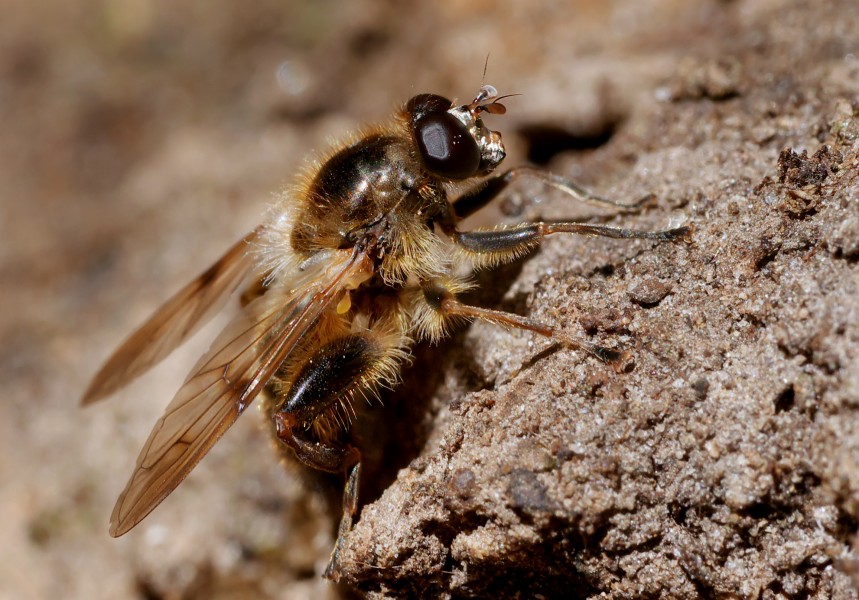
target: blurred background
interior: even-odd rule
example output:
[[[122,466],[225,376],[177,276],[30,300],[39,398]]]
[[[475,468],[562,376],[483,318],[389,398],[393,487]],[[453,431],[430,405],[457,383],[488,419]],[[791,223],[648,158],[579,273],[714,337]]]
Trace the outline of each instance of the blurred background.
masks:
[[[140,0],[5,0],[0,25],[0,378],[4,383],[0,447],[0,598],[318,598],[346,593],[319,579],[332,543],[331,521],[320,502],[307,494],[280,467],[258,414],[244,417],[173,496],[136,530],[117,541],[107,535],[108,516],[150,428],[217,326],[210,327],[159,368],[109,401],[83,410],[77,404],[90,377],[113,348],[159,304],[259,222],[272,197],[312,153],[362,123],[385,119],[398,104],[419,91],[470,99],[485,78],[502,92],[524,94],[507,102],[509,113],[491,124],[504,133],[512,164],[535,160],[591,183],[585,164],[599,164],[599,150],[619,129],[634,136],[639,118],[667,96],[663,84],[691,47],[706,49],[719,22],[743,20],[780,3],[775,0],[623,0],[527,1],[445,0],[431,4],[402,0],[354,2],[265,0],[243,2]]]

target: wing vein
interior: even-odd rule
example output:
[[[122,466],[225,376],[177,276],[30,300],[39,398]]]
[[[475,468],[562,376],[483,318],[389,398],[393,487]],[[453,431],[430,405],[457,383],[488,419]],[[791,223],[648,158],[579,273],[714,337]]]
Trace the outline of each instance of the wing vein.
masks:
[[[111,519],[111,535],[118,536],[129,530],[154,509],[185,477],[255,398],[292,349],[303,340],[324,312],[333,309],[333,301],[352,278],[364,276],[369,269],[366,255],[358,251],[334,251],[309,269],[283,281],[252,302],[222,331],[206,354],[200,359],[155,426],[138,458],[137,466],[115,507]]]

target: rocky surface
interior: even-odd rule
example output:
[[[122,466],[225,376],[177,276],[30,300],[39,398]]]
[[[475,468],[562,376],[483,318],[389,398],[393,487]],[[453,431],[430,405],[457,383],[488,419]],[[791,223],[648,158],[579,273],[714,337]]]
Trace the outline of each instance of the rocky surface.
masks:
[[[0,354],[7,412],[0,424],[0,598],[156,598],[485,597],[857,598],[859,571],[854,545],[859,516],[859,41],[859,6],[852,0],[812,3],[784,0],[488,3],[448,1],[429,9],[407,3],[283,4],[170,3],[140,0],[124,3],[12,3],[0,27],[2,228]],[[601,222],[652,229],[692,222],[696,231],[688,242],[662,244],[559,236],[514,265],[480,276],[471,301],[536,317],[606,345],[628,348],[634,359],[621,370],[530,335],[476,323],[435,348],[419,348],[402,387],[365,412],[356,433],[367,460],[361,517],[345,544],[341,585],[321,581],[337,518],[337,483],[281,469],[259,418],[244,416],[177,492],[135,531],[116,541],[107,536],[107,517],[150,427],[217,326],[206,330],[160,368],[106,404],[79,411],[76,399],[108,350],[154,307],[259,221],[270,192],[287,181],[309,151],[361,122],[384,118],[391,107],[419,90],[466,96],[478,88],[486,54],[491,53],[486,79],[505,92],[523,92],[492,125],[506,134],[511,165],[529,158],[613,198],[654,197],[640,215],[598,217]],[[476,224],[594,215],[561,195],[524,182]]]

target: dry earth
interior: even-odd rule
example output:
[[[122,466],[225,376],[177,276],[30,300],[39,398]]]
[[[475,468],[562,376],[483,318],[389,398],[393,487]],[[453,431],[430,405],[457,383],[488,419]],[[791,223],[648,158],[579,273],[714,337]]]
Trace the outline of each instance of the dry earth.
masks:
[[[854,548],[859,520],[859,4],[852,0],[488,2],[447,0],[430,8],[407,2],[205,2],[9,0],[0,27],[0,209],[0,362],[6,410],[0,425],[0,598],[306,598],[369,597],[857,598],[859,564]],[[506,134],[511,164],[531,159],[613,198],[654,197],[643,214],[600,220],[643,228],[694,223],[692,240],[670,244],[559,237],[517,264],[480,277],[474,301],[532,316],[632,352],[634,360],[621,370],[532,336],[477,323],[435,348],[419,348],[402,387],[365,412],[356,433],[368,459],[360,521],[346,542],[341,586],[321,580],[337,517],[337,482],[282,469],[258,416],[244,416],[177,492],[133,532],[116,541],[107,536],[107,517],[148,431],[217,326],[210,327],[157,370],[107,403],[80,411],[76,401],[101,360],[150,310],[259,221],[271,192],[287,182],[306,154],[357,124],[385,117],[396,103],[421,90],[466,97],[478,87],[486,53],[491,53],[487,79],[505,92],[523,92],[492,125]],[[561,195],[522,183],[483,222],[592,216]]]

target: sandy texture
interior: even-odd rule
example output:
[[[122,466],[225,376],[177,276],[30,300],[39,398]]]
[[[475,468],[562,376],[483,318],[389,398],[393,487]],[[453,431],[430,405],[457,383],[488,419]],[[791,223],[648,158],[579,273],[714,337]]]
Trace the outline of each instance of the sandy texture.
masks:
[[[859,518],[859,31],[856,0],[795,0],[442,3],[432,10],[405,3],[254,3],[66,2],[8,3],[0,29],[0,190],[1,365],[6,413],[0,424],[0,598],[306,598],[369,597],[857,598],[859,560],[853,549]],[[649,229],[693,222],[691,241],[661,244],[558,236],[529,258],[477,279],[482,286],[469,300],[551,322],[602,344],[629,348],[635,359],[621,371],[527,334],[476,323],[435,348],[420,348],[401,388],[365,412],[356,433],[367,459],[361,518],[345,545],[343,585],[320,580],[337,522],[337,482],[282,469],[259,418],[244,416],[175,494],[133,532],[118,541],[107,537],[107,517],[150,427],[218,326],[214,324],[158,369],[107,403],[81,411],[75,404],[89,377],[115,344],[160,302],[258,222],[271,192],[288,180],[308,151],[363,121],[384,118],[394,104],[421,90],[465,97],[478,87],[486,53],[492,52],[487,79],[504,92],[524,92],[492,126],[504,132],[513,165],[530,157],[613,198],[654,197],[643,214],[599,220]],[[522,182],[482,223],[594,215],[558,194]]]

